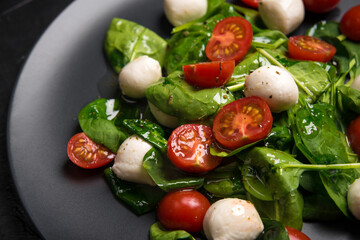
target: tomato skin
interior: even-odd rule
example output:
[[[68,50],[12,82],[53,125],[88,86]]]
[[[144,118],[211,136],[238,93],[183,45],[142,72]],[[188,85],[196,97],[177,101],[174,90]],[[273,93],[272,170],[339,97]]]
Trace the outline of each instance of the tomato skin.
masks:
[[[232,150],[265,138],[271,130],[273,119],[270,109],[266,102],[262,98],[255,96],[251,96],[249,97],[241,98],[222,107],[217,114],[214,120],[213,127],[215,138],[222,146]]]
[[[320,39],[314,37],[308,36],[295,36],[289,38],[288,45],[289,54],[290,58],[301,60],[306,60],[322,62],[327,62],[332,59],[336,52],[336,48],[330,44]]]
[[[210,146],[215,142],[213,134],[211,128],[207,126],[198,124],[186,124],[180,126],[173,131],[168,141],[167,150],[167,156],[175,166],[187,172],[196,173],[201,173],[209,171],[217,167],[221,162],[221,157],[214,156],[210,155]]]
[[[258,3],[259,5],[260,0],[242,0],[243,3],[249,6],[254,8],[258,8]]]
[[[356,5],[347,11],[343,16],[340,22],[339,28],[340,28],[341,33],[345,35],[348,38],[354,41],[360,41],[360,5]]]
[[[189,232],[199,232],[202,230],[203,220],[206,212],[210,206],[210,203],[206,197],[197,191],[193,189],[184,189],[168,193],[160,202],[157,211],[157,215],[160,222],[166,229],[171,230],[185,230]]]
[[[251,46],[252,39],[253,35],[252,26],[248,21],[241,17],[228,17],[218,22],[214,28],[212,35],[205,49],[206,55],[210,60],[215,61],[235,60],[236,63],[241,60],[246,54]]]
[[[289,240],[312,240],[309,237],[302,232],[292,227],[286,226],[285,227],[287,231],[289,236]]]
[[[192,64],[183,66],[183,70],[185,75],[185,80],[190,84],[194,86],[205,88],[219,87],[225,85],[230,79],[234,70],[235,66],[235,62],[232,60],[228,61],[223,61],[205,62],[196,64]]]
[[[350,143],[350,145],[354,152],[359,156],[360,156],[360,115],[350,122],[350,123],[347,129],[347,136]]]
[[[82,133],[75,134],[69,141],[67,145],[67,153],[69,158],[73,163],[82,168],[88,169],[92,169],[101,167],[113,161],[116,155],[109,150],[105,147],[92,141],[84,132],[80,132]]]
[[[340,2],[340,0],[303,0],[304,5],[306,10],[310,12],[317,13],[323,13],[328,12],[335,8]]]

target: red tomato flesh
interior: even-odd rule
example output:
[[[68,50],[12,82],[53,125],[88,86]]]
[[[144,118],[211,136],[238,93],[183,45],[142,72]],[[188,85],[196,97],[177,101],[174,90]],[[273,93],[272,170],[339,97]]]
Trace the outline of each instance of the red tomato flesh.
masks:
[[[288,45],[289,54],[290,58],[301,60],[306,60],[322,62],[327,62],[332,59],[336,52],[336,48],[330,44],[320,39],[310,36],[295,36],[289,38]]]
[[[356,154],[360,156],[360,116],[358,116],[358,117],[351,121],[347,129],[347,136],[351,147]]]
[[[304,5],[306,10],[315,13],[323,13],[328,12],[335,8],[340,2],[340,0],[303,0]]]
[[[251,45],[253,35],[252,26],[248,21],[241,17],[229,17],[224,19],[217,23],[213,30],[212,35],[206,47],[206,54],[209,59],[213,61],[230,60],[235,60],[236,63],[245,56],[249,49]]]
[[[256,96],[252,96],[239,99],[224,106],[220,109],[215,118],[213,125],[213,130],[216,140],[223,146],[229,149],[235,149],[262,139],[268,135],[271,129],[273,120],[271,112],[266,102],[261,98]]]
[[[243,3],[249,6],[254,8],[258,8],[258,3],[259,5],[260,0],[242,0]]]
[[[180,126],[173,131],[168,141],[167,150],[167,156],[176,167],[185,171],[195,173],[200,173],[209,171],[213,169],[221,163],[221,159],[222,158],[210,155],[210,147],[215,141],[213,136],[212,129],[208,126],[196,124],[187,124]]]
[[[171,230],[184,230],[190,232],[200,232],[202,229],[203,220],[207,210],[211,206],[207,198],[197,191],[192,189],[185,189],[168,193],[160,202],[157,211],[158,218],[160,222],[166,229]]]
[[[340,28],[341,33],[351,40],[356,41],[360,41],[360,5],[356,5],[347,11],[342,18],[339,26]]]
[[[67,150],[68,156],[71,161],[78,166],[82,168],[91,169],[100,167],[105,165],[113,161],[116,155],[108,149],[102,145],[98,144],[93,141],[83,132],[76,134],[68,141]]]
[[[289,236],[289,240],[312,240],[309,237],[302,232],[292,227],[286,226],[285,227],[287,231]]]
[[[183,66],[183,70],[185,75],[185,80],[190,84],[197,87],[206,88],[219,87],[225,85],[230,79],[235,67],[235,63],[232,59],[231,61],[223,61],[205,62],[196,64],[192,64]]]

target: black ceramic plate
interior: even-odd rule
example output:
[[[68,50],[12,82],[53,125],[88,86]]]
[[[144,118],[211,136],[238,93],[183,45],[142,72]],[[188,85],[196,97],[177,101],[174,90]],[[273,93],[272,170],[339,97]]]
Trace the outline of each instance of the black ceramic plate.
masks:
[[[86,171],[75,166],[67,159],[66,148],[67,142],[73,134],[80,131],[77,120],[77,114],[82,107],[99,96],[110,97],[117,89],[116,81],[103,55],[103,42],[105,33],[112,17],[120,17],[135,21],[153,30],[163,37],[167,37],[171,29],[163,14],[162,1],[158,0],[77,0],[60,15],[44,34],[33,50],[20,76],[14,93],[9,117],[8,140],[9,154],[13,176],[21,199],[28,213],[42,235],[46,240],[65,239],[148,239],[148,231],[155,218],[153,213],[137,217],[114,198],[103,177],[103,169]],[[313,239],[358,239],[354,228],[346,224],[335,223],[327,224],[312,224],[304,224],[304,231]],[[330,13],[318,16],[307,14],[307,21],[303,24],[307,26],[323,18],[339,20],[344,12],[355,4],[355,0],[343,0],[339,7]],[[296,33],[303,33],[305,28],[300,28]]]

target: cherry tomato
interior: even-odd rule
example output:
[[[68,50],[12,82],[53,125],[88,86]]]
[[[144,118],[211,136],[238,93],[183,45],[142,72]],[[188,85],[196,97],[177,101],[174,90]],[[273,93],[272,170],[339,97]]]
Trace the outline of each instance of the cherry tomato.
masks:
[[[355,153],[360,156],[360,116],[358,116],[358,117],[351,121],[347,129],[347,136],[350,143],[351,148],[353,149]]]
[[[339,4],[340,0],[303,0],[304,5],[306,10],[315,13],[323,13],[331,11],[333,9]]]
[[[205,88],[218,87],[225,85],[230,79],[235,67],[235,63],[232,59],[231,61],[223,61],[205,62],[196,64],[192,64],[183,66],[183,70],[185,75],[185,80],[190,84],[194,86]]]
[[[243,3],[249,6],[254,8],[258,8],[258,3],[259,5],[260,0],[242,0]]]
[[[235,149],[240,147],[265,138],[271,130],[273,118],[270,109],[267,104],[262,98],[256,96],[252,96],[239,99],[226,105],[221,108],[215,118],[213,125],[213,131],[216,139],[220,144],[229,149]]]
[[[67,151],[69,159],[78,166],[83,168],[90,169],[97,168],[105,165],[113,161],[116,155],[109,150],[105,147],[92,141],[84,132],[76,134],[69,140],[67,147]]]
[[[295,36],[289,38],[288,45],[289,54],[290,58],[301,60],[306,60],[322,62],[327,62],[332,59],[336,52],[336,48],[330,44],[320,39],[310,36]]]
[[[253,35],[252,26],[248,21],[241,17],[229,17],[224,19],[217,23],[213,30],[212,35],[206,47],[206,55],[209,59],[213,61],[226,60],[235,60],[236,63],[245,56],[249,49],[251,45]]]
[[[208,126],[197,124],[187,124],[180,126],[173,131],[168,141],[167,150],[167,156],[175,166],[185,171],[195,173],[200,173],[209,171],[213,169],[219,165],[221,161],[220,157],[210,155],[210,147],[215,141],[213,136],[212,129]]]
[[[340,28],[341,33],[345,35],[348,38],[354,41],[360,41],[360,5],[356,5],[347,11],[342,18],[339,26]]]
[[[197,191],[192,189],[185,189],[168,193],[160,202],[157,211],[158,218],[160,222],[166,229],[171,230],[185,230],[189,232],[200,232],[202,229],[203,220],[207,210],[211,206],[207,198]]]
[[[289,236],[289,240],[312,240],[309,237],[302,232],[292,227],[286,226],[285,227],[287,231]]]

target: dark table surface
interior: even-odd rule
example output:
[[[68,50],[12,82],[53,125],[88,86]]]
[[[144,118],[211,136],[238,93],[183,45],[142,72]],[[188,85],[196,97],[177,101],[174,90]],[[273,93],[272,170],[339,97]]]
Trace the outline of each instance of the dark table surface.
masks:
[[[12,91],[16,84],[17,78],[23,66],[33,47],[42,34],[59,13],[65,9],[73,0],[1,0],[0,3],[0,239],[4,240],[13,239],[41,239],[26,214],[17,195],[13,182],[7,156],[6,135],[8,106],[11,98]]]

